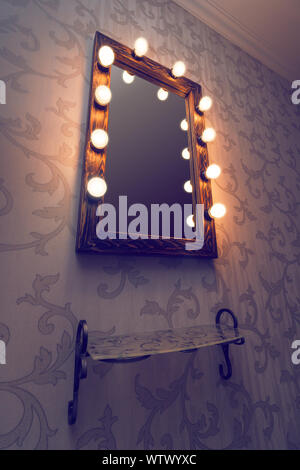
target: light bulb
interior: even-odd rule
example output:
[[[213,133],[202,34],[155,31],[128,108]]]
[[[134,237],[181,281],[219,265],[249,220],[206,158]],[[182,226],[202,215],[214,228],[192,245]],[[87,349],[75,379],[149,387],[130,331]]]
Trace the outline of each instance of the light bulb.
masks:
[[[202,112],[207,111],[211,108],[212,104],[212,100],[209,96],[205,96],[201,98],[199,104],[199,110]]]
[[[187,131],[188,129],[188,123],[186,119],[183,119],[180,124],[180,126],[183,131]]]
[[[97,199],[100,198],[106,193],[107,189],[107,185],[104,179],[99,177],[93,177],[88,181],[87,186],[87,190],[90,196]]]
[[[208,211],[208,213],[211,218],[222,218],[226,213],[226,208],[223,204],[219,203],[215,203]]]
[[[108,135],[106,131],[102,129],[97,129],[93,131],[91,135],[91,141],[93,146],[97,149],[104,149],[107,145],[109,140]]]
[[[134,82],[135,77],[136,76],[132,75],[126,71],[124,71],[123,74],[123,80],[126,84],[130,84]]]
[[[215,139],[216,135],[216,131],[212,128],[206,128],[203,133],[201,138],[203,142],[208,143],[208,142],[212,142]]]
[[[188,216],[186,220],[186,224],[190,227],[193,228],[195,227],[194,218],[193,214],[192,214]]]
[[[135,41],[135,45],[134,52],[136,56],[141,58],[143,56],[147,53],[149,46],[148,47],[148,42],[145,38],[141,37]]]
[[[110,88],[104,85],[101,85],[97,87],[95,91],[95,99],[98,104],[102,106],[104,106],[108,105],[111,100],[112,94]]]
[[[111,66],[113,63],[115,59],[115,55],[113,49],[109,46],[102,46],[99,50],[98,56],[99,60],[99,61],[103,67],[107,68]]]
[[[191,180],[187,181],[186,181],[184,185],[184,190],[188,193],[192,193],[193,189],[192,185],[190,181]]]
[[[182,157],[187,160],[191,159],[190,158],[190,153],[188,149],[189,148],[184,148],[186,149],[183,149],[182,153]]]
[[[205,172],[205,175],[207,179],[215,179],[219,177],[221,173],[221,168],[216,164],[213,164],[209,165]]]
[[[160,101],[165,101],[168,97],[168,91],[167,91],[162,88],[160,88],[157,93],[157,96]]]
[[[181,61],[178,61],[173,65],[172,72],[173,77],[177,78],[181,77],[185,74],[186,68],[185,63]]]

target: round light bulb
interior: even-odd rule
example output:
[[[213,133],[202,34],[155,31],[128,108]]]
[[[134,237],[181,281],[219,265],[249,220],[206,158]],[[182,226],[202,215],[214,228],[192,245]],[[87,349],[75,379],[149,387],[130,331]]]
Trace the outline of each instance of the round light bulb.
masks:
[[[112,96],[112,94],[110,88],[104,85],[101,85],[97,87],[95,91],[95,99],[98,104],[102,106],[105,106],[109,104],[111,100]]]
[[[148,47],[148,42],[145,38],[141,37],[135,41],[135,45],[134,52],[137,57],[141,57],[145,55],[147,53],[149,46]]]
[[[186,220],[186,224],[190,227],[193,228],[195,227],[194,218],[193,214],[192,214],[188,216]]]
[[[222,218],[226,213],[226,208],[223,204],[219,203],[215,203],[208,211],[209,215],[211,218]]]
[[[109,140],[108,135],[106,131],[102,129],[97,129],[93,131],[91,135],[91,141],[93,146],[97,149],[104,149],[107,145]]]
[[[188,123],[186,119],[183,119],[180,124],[180,128],[184,131],[187,131],[188,129]]]
[[[99,177],[93,177],[88,181],[87,186],[87,190],[90,196],[97,199],[100,198],[106,193],[107,189],[107,185],[104,179]]]
[[[167,91],[162,88],[160,88],[157,93],[157,96],[160,101],[165,101],[168,97],[168,91]]]
[[[136,76],[132,75],[126,71],[124,71],[122,76],[123,80],[126,84],[130,84],[134,82],[135,77]]]
[[[221,168],[216,164],[213,164],[209,165],[205,172],[205,175],[207,179],[215,179],[219,177],[221,173]]]
[[[208,111],[211,108],[212,104],[212,100],[209,96],[206,96],[202,97],[199,103],[199,110],[202,112]]]
[[[216,137],[216,131],[212,128],[206,128],[203,133],[201,138],[203,142],[208,143],[208,142],[212,142]]]
[[[185,74],[186,68],[185,63],[181,61],[178,61],[173,65],[172,72],[173,77],[177,78],[181,77]]]
[[[191,159],[190,158],[190,153],[188,149],[189,148],[184,148],[186,149],[183,149],[182,153],[182,157],[187,160]]]
[[[99,50],[98,56],[99,60],[99,61],[103,67],[107,68],[111,66],[113,63],[115,59],[115,55],[113,49],[109,46],[102,46]]]
[[[193,189],[192,185],[190,181],[191,180],[187,181],[186,181],[184,185],[184,190],[188,193],[192,193]]]

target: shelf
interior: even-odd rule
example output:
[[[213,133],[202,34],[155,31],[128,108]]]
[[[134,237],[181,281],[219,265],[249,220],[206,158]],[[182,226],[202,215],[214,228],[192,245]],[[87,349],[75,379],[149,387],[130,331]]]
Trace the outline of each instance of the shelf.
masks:
[[[204,325],[177,329],[159,330],[152,332],[130,334],[126,335],[103,337],[103,334],[95,332],[90,332],[87,351],[91,358],[96,361],[107,360],[116,360],[120,361],[132,358],[136,358],[153,355],[198,349],[203,347],[226,344],[232,343],[242,339],[237,330],[231,327],[211,325]]]
[[[189,352],[204,347],[218,345],[223,349],[225,365],[219,364],[219,372],[222,379],[227,380],[232,376],[232,368],[229,353],[229,344],[243,345],[245,341],[244,337],[239,334],[237,318],[230,309],[222,309],[217,312],[215,325],[205,325],[176,329],[159,330],[152,332],[105,337],[102,333],[94,332],[88,334],[88,328],[85,320],[81,320],[78,325],[75,348],[75,360],[73,394],[73,400],[68,403],[68,424],[75,424],[77,417],[79,388],[80,380],[87,377],[87,355],[96,361],[105,361],[117,363],[133,362],[145,359],[153,355],[176,352]],[[222,325],[220,320],[224,312],[230,316],[233,322],[233,327]]]

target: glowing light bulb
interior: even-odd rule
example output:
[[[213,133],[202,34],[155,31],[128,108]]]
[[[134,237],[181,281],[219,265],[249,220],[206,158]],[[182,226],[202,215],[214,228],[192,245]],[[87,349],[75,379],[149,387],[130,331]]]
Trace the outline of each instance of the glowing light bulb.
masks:
[[[183,119],[180,124],[180,128],[184,131],[187,131],[188,129],[188,123],[186,119]]]
[[[190,158],[190,153],[188,149],[189,148],[184,148],[186,149],[183,149],[182,153],[182,157],[187,160],[191,159]]]
[[[208,211],[208,213],[211,218],[222,218],[226,213],[226,208],[223,204],[219,203],[215,203]]]
[[[123,80],[126,84],[130,84],[134,82],[135,76],[131,74],[126,71],[124,71],[122,76]]]
[[[215,179],[219,177],[221,173],[221,168],[216,164],[213,164],[209,165],[205,172],[205,175],[207,179]]]
[[[107,145],[109,140],[108,135],[106,131],[102,129],[97,129],[93,131],[91,135],[91,141],[93,146],[97,149],[104,149]]]
[[[184,185],[184,190],[188,193],[192,193],[193,189],[192,185],[190,181],[186,181]]]
[[[100,64],[104,67],[107,68],[111,66],[114,62],[115,58],[115,55],[113,49],[109,46],[102,46],[99,50],[98,56]]]
[[[97,87],[95,91],[95,99],[98,104],[102,106],[104,106],[108,105],[111,100],[112,96],[112,94],[110,88],[104,85],[101,85]]]
[[[193,228],[195,227],[194,218],[193,214],[192,214],[188,216],[186,220],[186,224],[190,227]]]
[[[106,193],[107,189],[107,185],[104,179],[103,179],[99,177],[93,177],[88,181],[87,186],[87,190],[90,196],[97,199],[100,198]]]
[[[212,142],[216,137],[216,131],[212,128],[206,128],[203,133],[201,138],[203,142],[208,143],[208,142]]]
[[[141,58],[143,56],[147,53],[149,46],[148,47],[148,42],[145,38],[141,37],[135,41],[135,45],[134,52],[136,56]]]
[[[157,93],[157,96],[160,101],[165,101],[168,97],[168,91],[167,91],[162,88],[160,88]]]
[[[174,78],[178,78],[183,76],[185,74],[186,68],[185,63],[181,61],[177,61],[173,66],[172,70],[172,74]]]
[[[211,108],[212,104],[212,100],[209,96],[206,96],[202,97],[199,103],[199,110],[202,112],[208,111]]]

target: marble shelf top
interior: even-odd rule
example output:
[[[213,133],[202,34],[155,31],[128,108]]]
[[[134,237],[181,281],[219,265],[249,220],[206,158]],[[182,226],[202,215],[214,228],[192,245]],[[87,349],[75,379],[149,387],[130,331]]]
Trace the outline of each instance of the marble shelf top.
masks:
[[[116,336],[104,336],[100,333],[94,332],[89,333],[87,350],[92,359],[97,361],[110,359],[123,360],[151,355],[191,350],[214,345],[219,345],[237,341],[243,338],[236,329],[222,325],[222,327],[214,325],[197,326],[175,329],[159,330],[152,332],[138,333]]]

